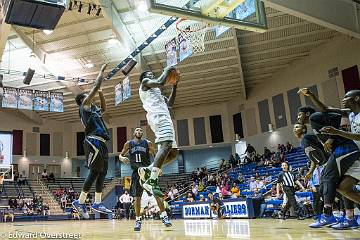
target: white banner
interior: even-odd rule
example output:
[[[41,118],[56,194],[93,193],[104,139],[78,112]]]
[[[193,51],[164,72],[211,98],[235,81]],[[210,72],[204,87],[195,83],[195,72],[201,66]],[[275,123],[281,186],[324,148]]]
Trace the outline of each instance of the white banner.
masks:
[[[187,205],[183,205],[183,218],[209,218],[211,217],[211,213],[210,204],[206,203],[207,204],[199,204]]]
[[[225,215],[226,217],[237,218],[248,218],[248,212],[247,205],[246,201],[237,201],[233,202],[224,202],[225,208]]]
[[[12,143],[13,145],[12,137],[12,133],[0,132],[0,166],[8,166],[12,164]]]

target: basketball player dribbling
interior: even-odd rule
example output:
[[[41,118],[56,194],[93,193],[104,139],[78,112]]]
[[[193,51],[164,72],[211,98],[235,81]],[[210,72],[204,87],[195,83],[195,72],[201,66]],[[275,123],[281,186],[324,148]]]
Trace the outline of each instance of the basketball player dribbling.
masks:
[[[163,196],[158,184],[158,178],[161,172],[161,169],[164,164],[172,161],[177,157],[178,151],[175,136],[175,132],[170,113],[168,108],[173,106],[176,94],[176,82],[174,85],[169,99],[162,95],[160,88],[165,85],[168,77],[172,71],[176,71],[174,67],[171,66],[164,69],[162,75],[157,79],[152,71],[146,71],[142,73],[139,79],[140,83],[139,94],[144,109],[147,113],[146,117],[149,124],[156,137],[155,142],[159,147],[159,149],[155,156],[153,164],[148,167],[150,168],[143,168],[139,170],[141,179],[145,180],[143,188],[156,196]],[[145,175],[148,175],[151,169],[150,177],[146,179]]]

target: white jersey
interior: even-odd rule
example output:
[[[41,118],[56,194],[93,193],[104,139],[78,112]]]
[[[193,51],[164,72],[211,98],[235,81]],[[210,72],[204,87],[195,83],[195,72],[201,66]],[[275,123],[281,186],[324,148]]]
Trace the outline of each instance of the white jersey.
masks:
[[[162,91],[158,88],[152,88],[146,91],[143,91],[140,85],[139,91],[139,95],[141,100],[143,104],[143,107],[147,114],[151,116],[159,114],[165,114],[170,115],[167,104],[166,103],[164,97],[161,92]]]
[[[351,132],[354,133],[360,134],[360,113],[359,113],[355,115],[354,111],[353,113],[352,111],[349,115],[349,120],[351,128]],[[358,146],[360,147],[360,143],[359,141],[355,141]]]

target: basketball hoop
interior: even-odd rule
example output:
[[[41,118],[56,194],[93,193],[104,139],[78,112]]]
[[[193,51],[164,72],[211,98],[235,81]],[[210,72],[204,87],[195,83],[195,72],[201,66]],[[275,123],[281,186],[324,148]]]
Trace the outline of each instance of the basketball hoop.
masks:
[[[177,21],[176,26],[177,30],[181,33],[186,40],[189,41],[194,53],[204,52],[205,50],[205,44],[204,42],[205,38],[205,34],[210,26],[208,23],[199,22],[182,18],[181,19]]]

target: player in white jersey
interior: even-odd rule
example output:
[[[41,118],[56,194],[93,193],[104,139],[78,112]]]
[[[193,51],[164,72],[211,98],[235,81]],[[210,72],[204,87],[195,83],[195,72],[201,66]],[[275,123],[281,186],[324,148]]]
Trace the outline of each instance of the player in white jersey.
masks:
[[[164,68],[162,75],[158,78],[155,77],[154,73],[150,71],[146,71],[142,73],[139,79],[140,81],[139,95],[144,109],[147,113],[146,117],[149,124],[156,137],[155,142],[159,146],[159,150],[155,156],[153,164],[151,167],[151,171],[150,178],[145,181],[143,185],[143,188],[156,196],[162,197],[163,195],[158,185],[158,178],[164,163],[168,163],[174,160],[178,153],[175,137],[175,132],[169,110],[173,105],[175,100],[177,83],[173,86],[172,92],[169,98],[166,98],[161,92],[160,87],[164,86],[171,71],[176,69],[173,67]],[[139,169],[140,177],[144,179],[144,177]]]

